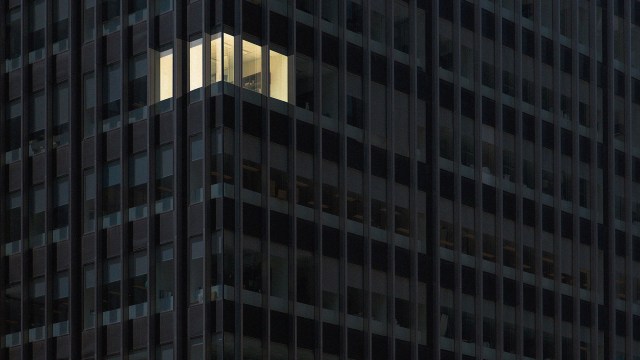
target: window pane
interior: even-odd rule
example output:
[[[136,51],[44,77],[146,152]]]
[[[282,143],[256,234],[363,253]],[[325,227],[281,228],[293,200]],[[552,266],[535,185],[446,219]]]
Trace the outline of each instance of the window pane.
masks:
[[[261,47],[245,40],[243,40],[243,47],[242,51],[243,55],[243,69],[242,67],[243,76],[242,87],[258,92],[262,92],[262,71],[261,67],[262,61]]]
[[[160,52],[159,63],[159,77],[158,81],[159,87],[158,97],[159,102],[172,98],[173,94],[173,49],[167,49],[167,50]]]
[[[190,303],[203,303],[203,275],[204,243],[203,238],[199,236],[191,239],[191,257],[189,279],[190,277]]]
[[[201,135],[191,137],[190,154],[190,198],[192,204],[203,200],[203,140]]]
[[[156,276],[156,311],[159,312],[169,311],[173,309],[173,270],[174,266],[173,257],[173,249],[171,245],[164,245],[157,251]]]
[[[6,71],[8,72],[19,67],[20,66],[21,42],[21,19],[20,8],[18,7],[8,12],[6,22],[7,20],[6,35]]]
[[[45,222],[46,200],[46,191],[44,185],[40,184],[33,187],[30,193],[29,206],[30,213],[29,224],[29,237],[30,247],[41,246],[45,244]]]
[[[272,50],[270,52],[270,97],[287,102],[288,100],[288,57]]]
[[[190,78],[189,85],[189,92],[200,88],[203,86],[203,48],[202,43],[203,39],[199,38],[190,42],[189,57],[189,74]]]
[[[120,104],[122,83],[120,67],[120,63],[114,63],[106,66],[104,70],[103,87],[103,127],[103,131],[107,131],[116,127],[120,126]]]

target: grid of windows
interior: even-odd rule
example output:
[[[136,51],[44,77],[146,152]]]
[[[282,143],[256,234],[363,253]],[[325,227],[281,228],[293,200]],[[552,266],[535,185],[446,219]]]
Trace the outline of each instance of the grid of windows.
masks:
[[[55,352],[58,358],[203,359],[208,358],[489,359],[497,357],[584,359],[615,358],[636,359],[640,349],[640,131],[640,19],[640,1],[470,0],[154,0],[13,0],[1,4],[0,95],[0,200],[0,268],[7,271],[0,281],[0,358],[38,358]]]

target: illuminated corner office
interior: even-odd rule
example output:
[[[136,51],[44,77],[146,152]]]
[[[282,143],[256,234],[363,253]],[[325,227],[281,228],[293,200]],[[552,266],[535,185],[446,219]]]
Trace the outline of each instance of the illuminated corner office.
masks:
[[[0,0],[0,211],[0,359],[129,359],[416,360],[525,359],[640,359],[640,45],[640,0]]]

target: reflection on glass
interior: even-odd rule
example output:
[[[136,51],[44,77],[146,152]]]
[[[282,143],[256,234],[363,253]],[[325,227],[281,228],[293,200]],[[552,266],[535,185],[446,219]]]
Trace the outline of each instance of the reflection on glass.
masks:
[[[270,96],[276,99],[287,102],[288,100],[288,58],[286,55],[270,50],[270,75],[269,79],[270,83]]]
[[[223,81],[233,84],[234,82],[234,39],[232,35],[219,33],[214,35],[211,41],[211,83]]]
[[[242,58],[243,62],[242,73],[243,71],[242,80],[242,87],[258,92],[262,92],[262,78],[261,80],[262,73],[261,69],[262,59],[260,46],[247,41],[243,40]]]
[[[203,86],[203,62],[202,55],[203,53],[202,38],[200,38],[190,42],[189,57],[189,92],[200,88]]]

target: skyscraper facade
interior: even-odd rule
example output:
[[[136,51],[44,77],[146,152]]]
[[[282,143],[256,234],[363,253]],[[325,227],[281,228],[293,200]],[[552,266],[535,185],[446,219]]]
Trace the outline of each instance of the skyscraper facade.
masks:
[[[5,0],[0,3],[0,163],[0,359],[459,359],[640,359],[640,0]]]

